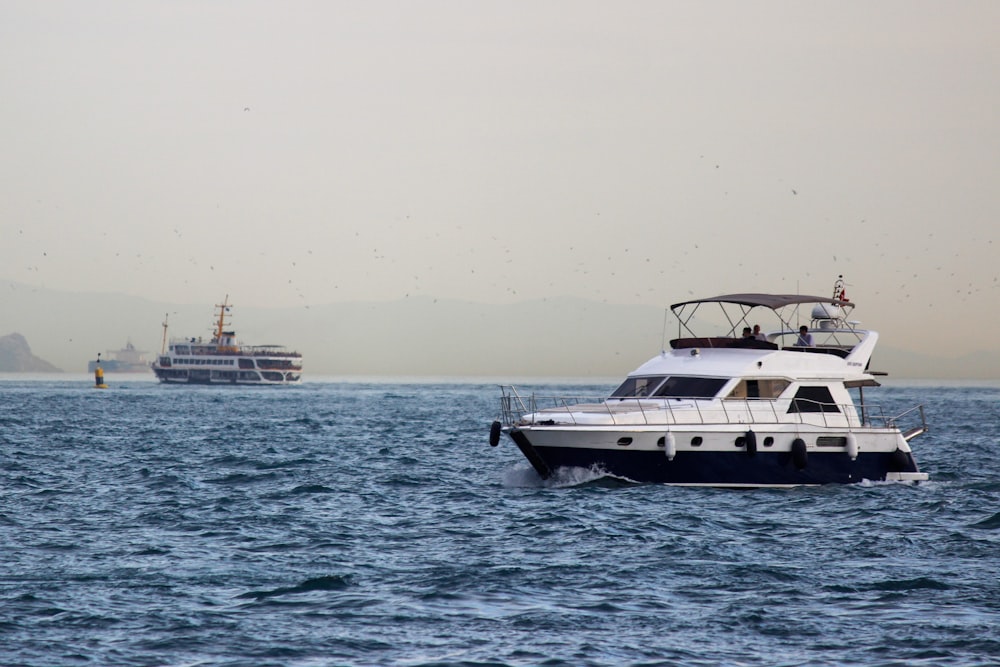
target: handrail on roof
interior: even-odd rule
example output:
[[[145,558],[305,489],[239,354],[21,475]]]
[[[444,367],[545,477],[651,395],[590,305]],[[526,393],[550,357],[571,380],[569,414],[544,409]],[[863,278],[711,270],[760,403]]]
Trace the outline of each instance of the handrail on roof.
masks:
[[[669,307],[673,310],[688,305],[706,303],[728,303],[753,307],[765,307],[775,310],[791,305],[795,305],[811,303],[828,303],[836,306],[854,308],[854,302],[826,297],[792,294],[741,293],[691,300],[674,304]]]

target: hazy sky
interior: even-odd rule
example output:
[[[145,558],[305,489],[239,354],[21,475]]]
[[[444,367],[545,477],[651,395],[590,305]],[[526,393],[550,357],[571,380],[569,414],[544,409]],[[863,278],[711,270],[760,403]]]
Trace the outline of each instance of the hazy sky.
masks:
[[[266,306],[394,299],[417,294],[495,303],[563,295],[660,306],[697,296],[738,291],[827,293],[841,272],[865,322],[899,330],[954,319],[985,347],[995,347],[1000,280],[1000,2],[594,2],[461,2],[65,1],[5,0],[0,6],[0,278],[54,289],[126,293],[169,302],[214,304],[228,292],[238,304]],[[928,343],[949,342],[954,330],[920,332]]]

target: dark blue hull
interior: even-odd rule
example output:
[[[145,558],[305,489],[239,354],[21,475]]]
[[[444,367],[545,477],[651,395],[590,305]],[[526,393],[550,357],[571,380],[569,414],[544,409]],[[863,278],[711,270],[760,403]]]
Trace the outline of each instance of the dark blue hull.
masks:
[[[864,480],[883,481],[891,473],[919,473],[912,453],[900,451],[860,453],[854,461],[843,452],[810,452],[804,466],[798,466],[791,452],[701,451],[678,451],[672,461],[668,459],[663,451],[594,449],[566,447],[533,447],[521,431],[514,429],[509,434],[542,478],[549,478],[558,467],[594,468],[615,476],[638,482],[689,485],[758,487],[857,483]]]

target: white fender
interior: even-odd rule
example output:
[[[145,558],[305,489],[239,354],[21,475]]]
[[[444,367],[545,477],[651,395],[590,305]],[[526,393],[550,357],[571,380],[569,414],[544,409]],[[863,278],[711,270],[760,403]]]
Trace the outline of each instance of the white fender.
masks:
[[[849,457],[852,461],[856,460],[858,455],[859,449],[857,438],[854,433],[848,433],[846,440],[846,451]]]
[[[666,456],[668,460],[672,461],[676,454],[676,441],[673,433],[668,431],[664,437],[664,447]]]

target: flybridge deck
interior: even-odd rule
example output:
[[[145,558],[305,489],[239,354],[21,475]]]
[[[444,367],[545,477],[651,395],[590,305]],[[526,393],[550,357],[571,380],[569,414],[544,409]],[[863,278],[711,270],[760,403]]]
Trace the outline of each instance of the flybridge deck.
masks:
[[[844,356],[862,341],[870,332],[860,328],[858,322],[848,319],[856,304],[846,299],[841,286],[835,298],[793,294],[739,293],[675,303],[670,307],[678,322],[678,337],[671,341],[671,348],[678,349],[700,347],[721,348],[793,349],[797,351],[828,353],[834,349],[839,356]],[[717,305],[727,329],[719,335],[706,336],[692,330],[701,323],[696,319],[700,311]],[[736,335],[740,328],[748,328],[757,323],[751,317],[762,310],[768,311],[772,319],[777,321],[778,327],[764,334],[764,340]],[[794,346],[803,318],[811,323],[809,329],[815,340],[812,347]],[[811,312],[804,318],[799,309],[803,306],[811,306]]]

